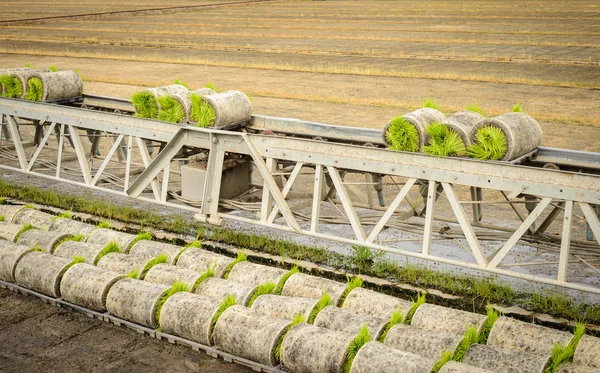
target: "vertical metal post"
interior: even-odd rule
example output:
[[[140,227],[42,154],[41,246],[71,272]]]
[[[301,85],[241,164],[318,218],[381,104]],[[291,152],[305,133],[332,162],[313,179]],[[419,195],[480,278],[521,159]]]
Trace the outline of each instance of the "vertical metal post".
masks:
[[[323,169],[323,165],[317,164],[315,168],[314,186],[313,193],[313,200],[311,220],[311,232],[317,232],[319,225],[320,213],[322,197],[324,180]]]
[[[430,255],[431,251],[431,246],[433,225],[434,207],[436,199],[437,184],[436,181],[430,180],[429,182],[428,189],[426,206],[425,221],[423,242],[422,253],[425,255]]]
[[[558,273],[558,281],[566,282],[567,274],[567,270],[569,258],[571,235],[572,227],[573,205],[573,201],[566,201],[565,204],[564,216],[563,221],[562,236],[560,254]]]
[[[211,144],[206,172],[202,203],[200,212],[198,218],[202,221],[217,225],[222,224],[222,219],[218,217],[218,208],[220,195],[221,183],[225,153],[225,152],[218,147],[219,140],[218,135],[211,133],[210,136]]]
[[[482,188],[474,187],[470,187],[471,199],[472,201],[477,202],[482,201],[483,199],[483,192]],[[473,204],[472,205],[473,216],[473,220],[476,224],[482,220],[482,205],[477,203]]]
[[[266,184],[266,179],[263,183],[262,197],[260,215],[260,219],[261,223],[265,223],[270,215],[273,204],[273,197],[269,189]],[[267,158],[265,162],[267,168],[270,175],[276,168],[277,163],[275,159],[271,158]]]

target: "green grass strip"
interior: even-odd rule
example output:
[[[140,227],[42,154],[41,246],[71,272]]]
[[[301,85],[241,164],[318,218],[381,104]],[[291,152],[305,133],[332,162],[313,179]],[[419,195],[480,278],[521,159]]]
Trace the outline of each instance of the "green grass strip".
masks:
[[[504,133],[500,128],[490,126],[485,126],[476,131],[473,145],[469,146],[468,151],[468,155],[479,160],[499,160],[506,154],[508,141]]]
[[[399,151],[417,152],[419,149],[420,139],[419,134],[414,125],[413,125],[400,115],[392,119],[386,133],[386,138],[389,144],[390,144],[389,149]]]
[[[202,248],[203,242],[203,240],[195,239],[197,240],[195,240],[184,247],[189,248],[193,247],[196,248]]]
[[[226,266],[224,274],[224,279],[228,279],[230,273],[235,266],[239,263],[247,260],[247,255],[244,251],[239,251],[237,255],[236,259],[232,262]]]
[[[2,215],[0,217],[0,222],[4,222],[5,221],[5,217],[6,216]]]
[[[545,373],[555,373],[558,369],[561,364],[574,361],[573,360],[574,355],[579,342],[585,333],[585,325],[582,323],[577,323],[574,331],[574,335],[569,343],[565,346],[559,344],[555,344],[552,350],[551,357],[551,361],[547,368],[546,367]]]
[[[483,116],[485,116],[484,112],[480,107],[479,105],[469,105],[464,109],[467,110],[478,113]]]
[[[522,104],[521,103],[517,103],[512,107],[511,111],[514,112],[523,112]]]
[[[188,84],[184,82],[179,79],[175,79],[173,84],[175,84],[184,86],[184,87],[189,89],[189,88]]]
[[[153,239],[153,235],[150,232],[146,231],[138,234],[136,237],[129,245],[126,249],[127,254],[128,253],[134,245],[138,242],[143,240],[147,240],[151,241]]]
[[[50,70],[52,72],[57,72],[58,70],[58,68],[56,66],[52,65],[50,66],[49,66],[48,70]]]
[[[216,118],[216,114],[213,107],[207,102],[203,100],[201,96],[197,96],[201,98],[200,99],[192,97],[198,95],[191,95],[190,97],[192,104],[190,118],[192,122],[197,122],[196,125],[198,127],[205,128],[213,126]]]
[[[210,82],[207,82],[205,86],[205,88],[208,88],[214,90],[216,92],[218,92],[217,88]]]
[[[423,105],[424,108],[430,108],[438,110],[440,110],[440,108],[437,102],[429,97],[427,97],[424,102]]]
[[[466,154],[466,148],[462,139],[457,132],[451,129],[445,124],[434,122],[427,126],[426,131],[429,136],[429,145],[424,146],[423,150],[425,153],[443,157],[450,156],[462,156]]]
[[[298,267],[294,266],[291,270],[286,273],[279,281],[275,290],[275,294],[280,295],[281,295],[284,286],[287,281],[291,276],[299,271]]]
[[[17,243],[18,240],[23,233],[29,230],[34,229],[39,229],[28,223],[22,227],[16,235],[14,241],[14,243]]]
[[[203,273],[200,276],[195,282],[192,288],[192,292],[195,293],[200,284],[206,280],[207,279],[215,276],[215,273],[216,265],[214,265],[210,267]]]
[[[250,308],[256,299],[260,296],[266,294],[273,294],[275,290],[276,286],[276,284],[271,282],[266,282],[260,285],[259,285],[255,291],[251,296],[246,307]]]
[[[434,366],[432,369],[432,373],[438,373],[443,366],[444,365],[448,362],[452,360],[453,356],[453,352],[451,351],[445,350],[447,351],[444,351],[440,359]]]
[[[139,271],[136,269],[135,269],[127,273],[125,277],[134,279],[138,279],[139,277]]]
[[[232,294],[228,294],[228,295],[223,301],[220,305],[216,312],[213,316],[211,320],[210,329],[210,335],[211,343],[214,338],[214,332],[216,324],[221,315],[229,308],[237,304],[234,296]]]
[[[93,265],[97,265],[100,260],[106,255],[110,253],[122,253],[121,249],[116,241],[110,241],[100,252],[95,259]]]
[[[357,335],[350,343],[347,354],[346,361],[344,368],[344,373],[349,373],[351,369],[352,363],[361,348],[367,343],[371,340],[371,335],[365,323],[361,327]]]
[[[316,318],[321,311],[321,310],[327,306],[332,305],[332,301],[330,296],[327,292],[323,291],[322,293],[323,293],[320,299],[313,309],[311,311],[308,318],[307,323],[309,324],[313,324]]]
[[[140,281],[144,279],[148,271],[154,266],[158,264],[164,263],[168,263],[168,258],[167,254],[162,253],[164,254],[160,254],[153,259],[148,262],[144,267],[139,277]]]
[[[379,342],[384,343],[385,340],[388,333],[393,326],[397,324],[404,324],[405,322],[405,318],[400,309],[396,309],[392,314],[390,320],[381,334],[379,338]]]
[[[298,324],[306,322],[305,321],[305,316],[299,313],[295,315],[292,321],[288,327],[286,327],[282,334],[279,338],[275,349],[275,354],[274,352],[276,362],[280,362],[281,351],[281,347],[284,339],[289,330],[294,326]]]
[[[492,329],[495,323],[501,315],[494,308],[488,305],[487,308],[487,318],[479,334],[479,339],[478,344],[487,344],[487,340]]]
[[[157,118],[159,109],[156,100],[153,94],[149,92],[145,91],[140,91],[132,94],[131,99],[133,105],[136,111],[135,116],[143,118]]]
[[[158,302],[155,315],[157,323],[160,323],[160,314],[164,305],[168,298],[175,294],[179,292],[188,292],[189,289],[187,284],[182,281],[175,281],[172,285],[163,295]]]
[[[43,83],[41,79],[37,77],[30,77],[27,82],[28,89],[24,96],[24,99],[32,101],[41,101],[43,94]]]
[[[342,307],[345,301],[345,300],[352,290],[362,287],[363,283],[362,279],[358,277],[350,278],[347,274],[346,279],[347,277],[347,288],[339,302],[338,307]]]
[[[412,321],[412,318],[418,307],[425,303],[426,299],[426,293],[420,293],[422,292],[418,293],[416,301],[414,299],[413,301],[410,309],[405,319],[405,324],[410,325]]]
[[[476,326],[471,326],[473,327],[468,328],[463,338],[455,349],[452,360],[459,362],[462,362],[467,351],[472,344],[477,344],[479,340],[479,337]]]
[[[172,123],[180,123],[184,121],[185,117],[185,111],[183,107],[180,102],[176,99],[170,96],[164,96],[157,98],[160,106],[157,117],[160,120]]]
[[[22,93],[22,86],[21,81],[17,78],[11,75],[2,75],[0,78],[0,82],[4,87],[5,91],[4,93],[4,97],[13,98],[17,98],[21,97]]]
[[[61,218],[72,219],[73,213],[70,211],[65,211],[58,215],[52,217],[51,220],[51,221],[55,221]]]
[[[97,226],[97,228],[112,229],[112,228],[109,222],[104,221],[100,221]]]

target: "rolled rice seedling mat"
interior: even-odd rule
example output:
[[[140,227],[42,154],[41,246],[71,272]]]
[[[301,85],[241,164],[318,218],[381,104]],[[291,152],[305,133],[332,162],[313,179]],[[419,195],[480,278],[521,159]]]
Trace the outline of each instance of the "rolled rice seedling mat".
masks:
[[[449,361],[442,366],[438,373],[493,373],[493,371],[477,367],[462,363],[454,361]]]
[[[442,123],[447,117],[438,110],[431,108],[422,108],[397,117],[388,122],[384,127],[382,134],[382,138],[385,144],[393,150],[417,152],[422,152],[424,146],[427,142],[426,128],[428,124],[435,122]]]
[[[453,352],[460,343],[463,337],[460,335],[452,334],[439,331],[419,329],[403,324],[395,324],[389,331],[383,343],[389,347],[427,357],[437,357],[441,356],[443,352],[447,350]]]
[[[216,91],[210,88],[198,88],[200,89],[190,90],[189,93],[190,95],[195,94],[193,95],[204,96],[212,95],[217,93]]]
[[[270,282],[278,284],[288,271],[288,270],[252,263],[245,261],[243,261],[236,264],[231,270],[227,278],[232,281],[257,286],[266,282]]]
[[[170,287],[165,285],[152,283],[129,278],[122,278],[113,285],[109,291],[106,301],[106,308],[109,314],[116,316],[135,323],[156,329],[158,326],[158,321],[156,315],[160,300],[166,295]]]
[[[336,305],[340,302],[345,293],[347,286],[346,284],[323,278],[300,273],[296,273],[289,277],[284,286],[281,295],[318,299],[320,299],[325,291],[330,296],[333,304]]]
[[[281,347],[281,362],[284,368],[289,371],[295,373],[343,373],[350,344],[353,340],[355,335],[318,327],[308,324],[302,323],[296,325],[289,330],[283,339]]]
[[[48,229],[50,231],[59,231],[70,234],[75,235],[82,234],[87,238],[96,228],[96,226],[89,224],[84,223],[74,220],[67,218],[59,218],[54,220],[51,224]]]
[[[179,94],[177,93],[170,94],[166,96],[158,97],[157,100],[159,104],[157,119],[177,124],[189,121],[192,103],[189,97],[189,92]]]
[[[251,305],[251,309],[258,313],[271,317],[290,320],[294,319],[296,315],[301,314],[308,321],[310,314],[319,302],[319,299],[304,298],[267,294],[259,296]]]
[[[584,335],[580,340],[575,351],[573,362],[577,364],[588,366],[600,369],[600,338]]]
[[[315,320],[313,325],[356,335],[364,324],[366,325],[371,335],[374,340],[378,339],[381,334],[387,326],[387,320],[379,319],[366,315],[359,314],[355,312],[333,306],[327,306],[320,311]]]
[[[8,69],[0,69],[0,92],[2,96],[13,98],[21,96],[17,93],[22,91],[21,82],[12,75],[16,73],[21,73],[33,70],[29,68],[12,68]]]
[[[210,277],[201,282],[194,292],[195,294],[212,297],[221,301],[225,299],[230,294],[234,296],[237,304],[243,305],[247,305],[253,294],[257,290],[258,286],[249,285],[214,277]]]
[[[550,356],[553,348],[555,344],[567,345],[572,338],[573,334],[510,318],[502,316],[495,323],[490,333],[487,341],[487,345],[509,350],[522,351],[533,353],[543,356]]]
[[[147,273],[144,278],[144,281],[172,286],[171,285],[176,282],[180,281],[186,284],[191,291],[194,285],[201,275],[197,272],[186,268],[177,267],[173,265],[165,263],[161,263],[153,266]]]
[[[474,344],[469,347],[464,357],[463,363],[496,372],[517,373],[543,373],[550,360],[549,356],[541,356],[536,354],[520,351],[507,350],[485,345]]]
[[[407,315],[411,308],[412,302],[408,301],[374,291],[362,288],[355,288],[347,296],[341,308],[346,309],[362,314],[369,315],[376,318],[387,320],[389,320],[393,313],[398,310],[404,315]]]
[[[52,254],[56,246],[63,241],[67,240],[72,237],[72,235],[59,232],[50,232],[37,229],[31,229],[22,233],[18,238],[17,243],[24,246],[33,247],[37,246],[44,251]],[[72,256],[66,259],[71,259],[74,257]]]
[[[25,70],[17,72],[12,73],[11,76],[19,81],[21,86],[20,93],[18,96],[14,96],[13,98],[24,98],[24,97],[28,90],[28,82],[30,78],[34,76],[37,72],[32,69],[28,69],[30,70]],[[18,91],[18,88],[14,89]],[[20,92],[15,92],[18,93]]]
[[[472,129],[476,124],[485,119],[485,117],[479,113],[469,110],[462,110],[449,117],[441,123],[446,126],[451,130],[455,132],[459,135],[462,140],[466,148],[472,144],[471,139],[471,133]]]
[[[68,259],[78,256],[84,258],[85,262],[92,265],[95,265],[101,256],[105,247],[106,246],[83,242],[71,241],[65,241],[61,243],[54,249],[53,254],[56,256]]]
[[[168,258],[168,263],[174,264],[175,259],[184,248],[172,244],[148,240],[140,240],[133,245],[129,251],[129,254],[140,256],[144,256],[148,258],[153,258],[161,254],[166,254]]]
[[[23,226],[16,224],[8,223],[4,222],[0,222],[0,238],[4,239],[11,242],[14,242],[23,228]]]
[[[473,145],[469,148],[469,154],[479,159],[487,159],[507,161],[513,160],[532,151],[542,144],[542,131],[540,126],[537,121],[525,113],[517,112],[512,112],[495,117],[483,120],[477,123],[472,129],[470,135],[471,141]],[[482,130],[489,127],[498,128],[502,133],[506,141],[506,150],[500,155],[492,157],[478,157],[474,151],[474,147],[481,145],[486,145],[489,141],[494,145],[497,141],[491,141],[484,137],[485,143],[481,143],[478,139],[478,131]],[[492,154],[484,150],[482,154]],[[482,147],[487,149],[487,146]]]
[[[112,241],[116,242],[124,253],[127,253],[130,247],[136,240],[136,235],[126,233],[112,230],[105,228],[96,228],[87,238],[85,242],[89,243],[102,245],[106,245]]]
[[[73,264],[73,259],[60,258],[50,254],[38,251],[34,251],[25,255],[18,263],[15,272],[15,282],[20,285],[31,290],[56,298],[60,297],[60,283],[63,276],[66,271]]]
[[[13,223],[13,220],[15,216],[19,212],[24,209],[28,209],[29,208],[24,206],[18,205],[0,205],[0,216],[4,216],[4,222],[9,223]]]
[[[358,352],[352,363],[350,373],[388,373],[392,372],[397,373],[429,373],[435,364],[435,360],[431,359],[407,352],[394,349],[375,341],[370,341],[363,346]]]
[[[202,102],[207,104],[206,109],[214,115],[214,119],[204,122],[200,120],[197,125],[201,127],[217,127],[246,120],[250,118],[252,114],[252,104],[248,97],[240,91],[231,90],[229,91],[207,95],[202,97]]]
[[[290,324],[288,320],[272,318],[260,314],[252,310],[240,305],[236,305],[227,309],[216,322],[214,333],[214,342],[216,347],[223,351],[249,359],[270,366],[274,366],[278,363],[275,357],[275,351],[280,338],[284,333]]]
[[[572,363],[563,363],[557,368],[556,373],[596,373],[600,372],[600,370],[596,368],[576,364]]]
[[[156,118],[160,109],[160,105],[158,101],[158,97],[168,96],[172,94],[187,94],[188,90],[185,86],[178,84],[173,84],[173,85],[150,88],[134,93],[131,98],[134,107],[136,112],[136,116],[147,118]]]
[[[26,208],[20,210],[13,218],[12,222],[16,224],[30,224],[40,229],[48,230],[50,226],[53,222],[54,215],[48,214],[37,210],[32,208]]]
[[[160,327],[163,332],[172,334],[209,346],[213,345],[211,334],[211,324],[213,319],[217,314],[222,301],[214,298],[199,295],[185,292],[179,292],[168,298],[164,304],[160,313]]]
[[[15,271],[20,260],[27,254],[35,250],[34,249],[26,246],[22,246],[5,240],[0,240],[0,280],[14,283],[15,281],[14,274],[15,276]]]
[[[442,331],[448,333],[460,335],[464,334],[468,327],[475,326],[478,332],[480,332],[488,316],[479,314],[440,306],[426,303],[419,306],[412,317],[411,326],[422,329]]]
[[[124,276],[114,272],[105,270],[86,263],[77,265],[73,266],[66,271],[61,280],[60,287],[61,297],[68,302],[97,311],[106,311],[106,300],[109,291],[114,284]]]
[[[28,91],[24,96],[24,98],[34,101],[48,101],[69,98],[78,97],[83,94],[83,82],[80,76],[75,71],[69,70],[62,70],[64,71],[51,72],[34,72],[28,79]],[[32,81],[38,78],[41,83],[41,91],[37,92],[33,90]]]
[[[178,266],[194,270],[200,273],[204,273],[210,268],[214,266],[215,268],[215,276],[222,278],[226,270],[228,265],[232,263],[235,259],[233,258],[218,254],[198,248],[191,247],[183,252],[179,257],[176,264]]]
[[[135,272],[136,274],[135,278],[140,278],[145,268],[149,270],[148,266],[151,265],[154,259],[141,256],[122,254],[124,253],[109,253],[105,255],[98,261],[97,266],[100,268],[118,273],[124,275],[128,275]]]

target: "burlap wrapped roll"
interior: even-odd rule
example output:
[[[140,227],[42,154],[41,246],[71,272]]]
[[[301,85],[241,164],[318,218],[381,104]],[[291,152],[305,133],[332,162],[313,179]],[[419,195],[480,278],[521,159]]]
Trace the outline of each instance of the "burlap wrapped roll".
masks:
[[[441,123],[447,126],[451,130],[455,132],[459,135],[466,147],[472,144],[471,139],[471,131],[474,126],[481,121],[485,119],[484,116],[476,112],[468,110],[462,110],[447,118]]]
[[[58,257],[42,252],[34,251],[24,255],[18,263],[14,273],[15,282],[20,285],[28,289],[56,298],[60,297],[60,283],[64,274],[71,265],[72,260]]]
[[[60,232],[52,232],[44,231],[37,229],[29,229],[21,234],[16,242],[21,245],[33,248],[39,246],[43,250],[49,253],[53,253],[56,246],[62,241],[68,239],[71,235]]]
[[[520,351],[506,350],[485,345],[472,344],[464,355],[463,363],[496,372],[517,373],[543,373],[550,361],[549,356],[541,356],[536,354]]]
[[[423,146],[427,143],[427,137],[426,128],[428,124],[435,122],[442,123],[447,117],[441,112],[432,108],[422,108],[402,115],[402,118],[407,122],[414,126],[418,133],[419,137],[419,146],[417,151],[420,152],[423,150]],[[388,130],[393,120],[392,118],[385,126],[382,132],[382,138],[387,147],[393,144],[388,140],[387,135]]]
[[[206,96],[214,94],[217,92],[212,89],[208,88],[200,88],[195,90],[190,90],[189,93],[190,95],[193,94],[200,96]]]
[[[16,268],[20,260],[27,254],[33,251],[34,249],[24,246],[18,245],[9,241],[0,239],[0,280],[11,282],[15,282],[14,276]]]
[[[411,325],[416,328],[441,331],[449,333],[463,335],[469,327],[475,326],[478,332],[480,332],[488,316],[479,314],[445,307],[426,303],[418,307],[412,318]]]
[[[65,71],[49,72],[36,72],[31,75],[28,80],[34,77],[38,78],[42,81],[43,87],[43,91],[41,101],[48,101],[60,99],[78,97],[83,94],[83,83],[81,77],[75,71],[69,70],[63,70]]]
[[[39,229],[48,230],[53,221],[54,215],[48,214],[37,210],[32,208],[24,208],[14,215],[12,222],[16,224],[27,225],[25,224],[30,224]]]
[[[352,363],[350,373],[387,373],[391,372],[400,373],[411,373],[430,372],[435,364],[435,358],[421,356],[407,352],[387,347],[378,342],[372,341],[365,344],[359,351]]]
[[[123,276],[111,271],[107,271],[89,264],[84,263],[70,267],[63,276],[60,285],[60,289],[62,298],[67,301],[96,311],[106,311],[106,300],[108,293],[111,288]]]
[[[507,143],[507,149],[504,155],[500,160],[505,161],[511,161],[536,149],[542,142],[542,130],[538,122],[530,116],[521,112],[512,112],[492,118],[486,119],[479,122],[473,127],[469,136],[473,145],[475,142],[475,136],[478,130],[484,127],[496,127],[500,129],[506,137]]]
[[[213,125],[215,127],[221,126],[246,120],[250,118],[252,113],[252,104],[248,97],[243,92],[232,90],[230,91],[203,96],[203,101],[207,102],[213,109],[216,115]]]
[[[75,235],[82,234],[86,237],[93,231],[96,229],[96,226],[89,224],[84,223],[74,220],[66,218],[58,218],[52,222],[48,230],[51,231],[60,231],[64,233],[69,234]]]
[[[173,84],[173,85],[150,88],[144,90],[141,92],[148,92],[152,94],[155,98],[157,107],[161,107],[160,106],[157,99],[158,97],[176,95],[187,95],[188,90],[185,86],[178,84]]]
[[[20,205],[0,205],[0,216],[4,216],[4,222],[7,223],[13,223],[13,220],[18,213],[23,209],[27,208],[27,207]]]

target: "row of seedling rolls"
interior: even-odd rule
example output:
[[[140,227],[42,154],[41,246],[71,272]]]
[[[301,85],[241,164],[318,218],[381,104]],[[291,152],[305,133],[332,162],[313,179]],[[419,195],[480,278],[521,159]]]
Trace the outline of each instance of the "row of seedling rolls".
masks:
[[[173,84],[173,85],[150,88],[134,93],[131,98],[137,117],[162,120],[167,122],[179,124],[190,124],[200,127],[218,127],[248,120],[252,113],[252,105],[250,100],[243,92],[232,90],[218,93],[213,89],[208,87],[191,90],[184,84]]]
[[[597,372],[600,367],[600,339],[586,335],[583,325],[578,325],[573,334],[501,316],[489,307],[487,316],[426,303],[424,293],[410,301],[363,288],[359,278],[350,279],[345,283],[301,273],[296,267],[289,270],[249,262],[242,252],[235,258],[203,249],[201,243],[196,241],[184,247],[154,240],[149,233],[135,235],[74,221],[68,214],[53,216],[31,208],[1,205],[0,210],[4,221],[0,225],[0,280],[15,283],[28,289],[150,328],[160,329],[159,333],[173,335],[269,366],[294,373],[464,372],[468,373],[505,372],[541,373],[550,372]]]
[[[542,130],[537,121],[530,116],[520,111],[515,111],[491,118],[485,118],[479,110],[462,110],[448,117],[434,107],[425,107],[405,114],[397,116],[386,124],[382,133],[385,144],[392,150],[414,152],[422,152],[439,156],[468,156],[481,160],[491,160],[512,161],[535,150],[542,143]]]
[[[80,97],[83,93],[83,83],[81,78],[76,71],[70,70],[57,71],[54,67],[47,70],[39,71],[26,67],[22,68],[0,69],[0,84],[1,94],[3,97],[24,99],[32,101],[53,101],[62,99]]]

